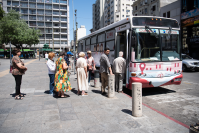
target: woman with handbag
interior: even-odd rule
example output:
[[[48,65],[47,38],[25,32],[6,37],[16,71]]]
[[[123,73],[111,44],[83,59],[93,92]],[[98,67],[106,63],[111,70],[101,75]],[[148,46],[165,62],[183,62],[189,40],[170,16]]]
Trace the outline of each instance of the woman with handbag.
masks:
[[[13,55],[12,62],[12,75],[13,75],[15,79],[16,85],[15,89],[16,89],[15,98],[16,100],[20,100],[24,99],[23,98],[21,98],[25,96],[21,94],[20,90],[22,78],[22,75],[26,73],[24,72],[27,71],[27,67],[24,66],[24,64],[19,57],[21,54],[20,50],[16,48],[16,50],[15,48],[12,52],[14,56]]]
[[[56,67],[55,82],[55,91],[58,92],[58,97],[59,97],[63,98],[68,97],[64,95],[65,90],[66,91],[70,91],[71,89],[71,85],[69,80],[68,73],[67,69],[68,67],[64,59],[65,53],[66,52],[62,52],[58,55],[60,56],[56,61]]]
[[[96,70],[95,65],[94,59],[91,55],[91,51],[87,51],[88,58],[87,59],[88,75],[88,85],[90,85],[91,76],[93,71]]]

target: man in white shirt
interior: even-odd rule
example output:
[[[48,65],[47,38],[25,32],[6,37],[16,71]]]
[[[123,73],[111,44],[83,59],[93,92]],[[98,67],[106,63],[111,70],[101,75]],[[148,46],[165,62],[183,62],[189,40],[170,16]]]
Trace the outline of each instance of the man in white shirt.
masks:
[[[121,50],[119,53],[119,57],[114,60],[113,63],[113,72],[115,75],[115,83],[116,91],[120,92],[118,93],[123,93],[122,88],[123,83],[123,79],[126,68],[126,61],[123,57],[123,53]]]

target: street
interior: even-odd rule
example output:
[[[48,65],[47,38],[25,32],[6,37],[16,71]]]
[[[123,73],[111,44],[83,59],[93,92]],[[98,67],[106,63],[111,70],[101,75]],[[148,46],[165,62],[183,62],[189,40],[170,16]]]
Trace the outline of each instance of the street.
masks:
[[[193,124],[199,122],[199,72],[193,72],[189,71],[187,72],[183,72],[183,79],[181,85],[177,85],[165,86],[153,88],[143,88],[143,93],[142,91],[143,99],[143,103],[167,115],[173,118],[174,119],[179,121],[187,125]],[[127,90],[124,91],[129,95],[131,95],[131,91]]]

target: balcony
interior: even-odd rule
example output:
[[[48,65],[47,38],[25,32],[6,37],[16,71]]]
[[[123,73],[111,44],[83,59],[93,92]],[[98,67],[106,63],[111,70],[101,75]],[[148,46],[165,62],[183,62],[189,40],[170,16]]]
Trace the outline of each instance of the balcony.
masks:
[[[60,0],[60,4],[67,4],[67,1]]]
[[[20,0],[23,2],[28,2],[28,0]]]
[[[52,2],[52,0],[45,0],[45,3],[48,4],[48,3],[51,4]]]
[[[29,0],[29,2],[36,2],[36,0]]]
[[[44,3],[44,0],[37,0],[38,3]]]

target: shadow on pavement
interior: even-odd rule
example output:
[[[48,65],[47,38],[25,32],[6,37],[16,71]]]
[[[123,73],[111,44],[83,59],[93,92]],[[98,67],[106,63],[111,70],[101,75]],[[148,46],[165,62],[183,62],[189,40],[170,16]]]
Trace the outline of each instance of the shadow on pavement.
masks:
[[[96,93],[101,94],[101,91],[99,90],[92,90],[92,92]]]
[[[170,93],[174,93],[177,91],[175,91],[161,87],[154,87],[152,88],[142,88],[142,96],[144,96],[157,95]],[[130,90],[126,88],[125,89],[124,87],[123,92],[132,97],[132,90]]]
[[[11,97],[15,97],[15,93],[9,95],[13,96]],[[21,95],[25,96],[26,94],[25,93],[21,93]]]
[[[74,88],[72,88],[71,92],[72,92],[77,95],[78,90],[77,90]]]
[[[121,111],[132,116],[132,111],[128,109],[122,109]]]

